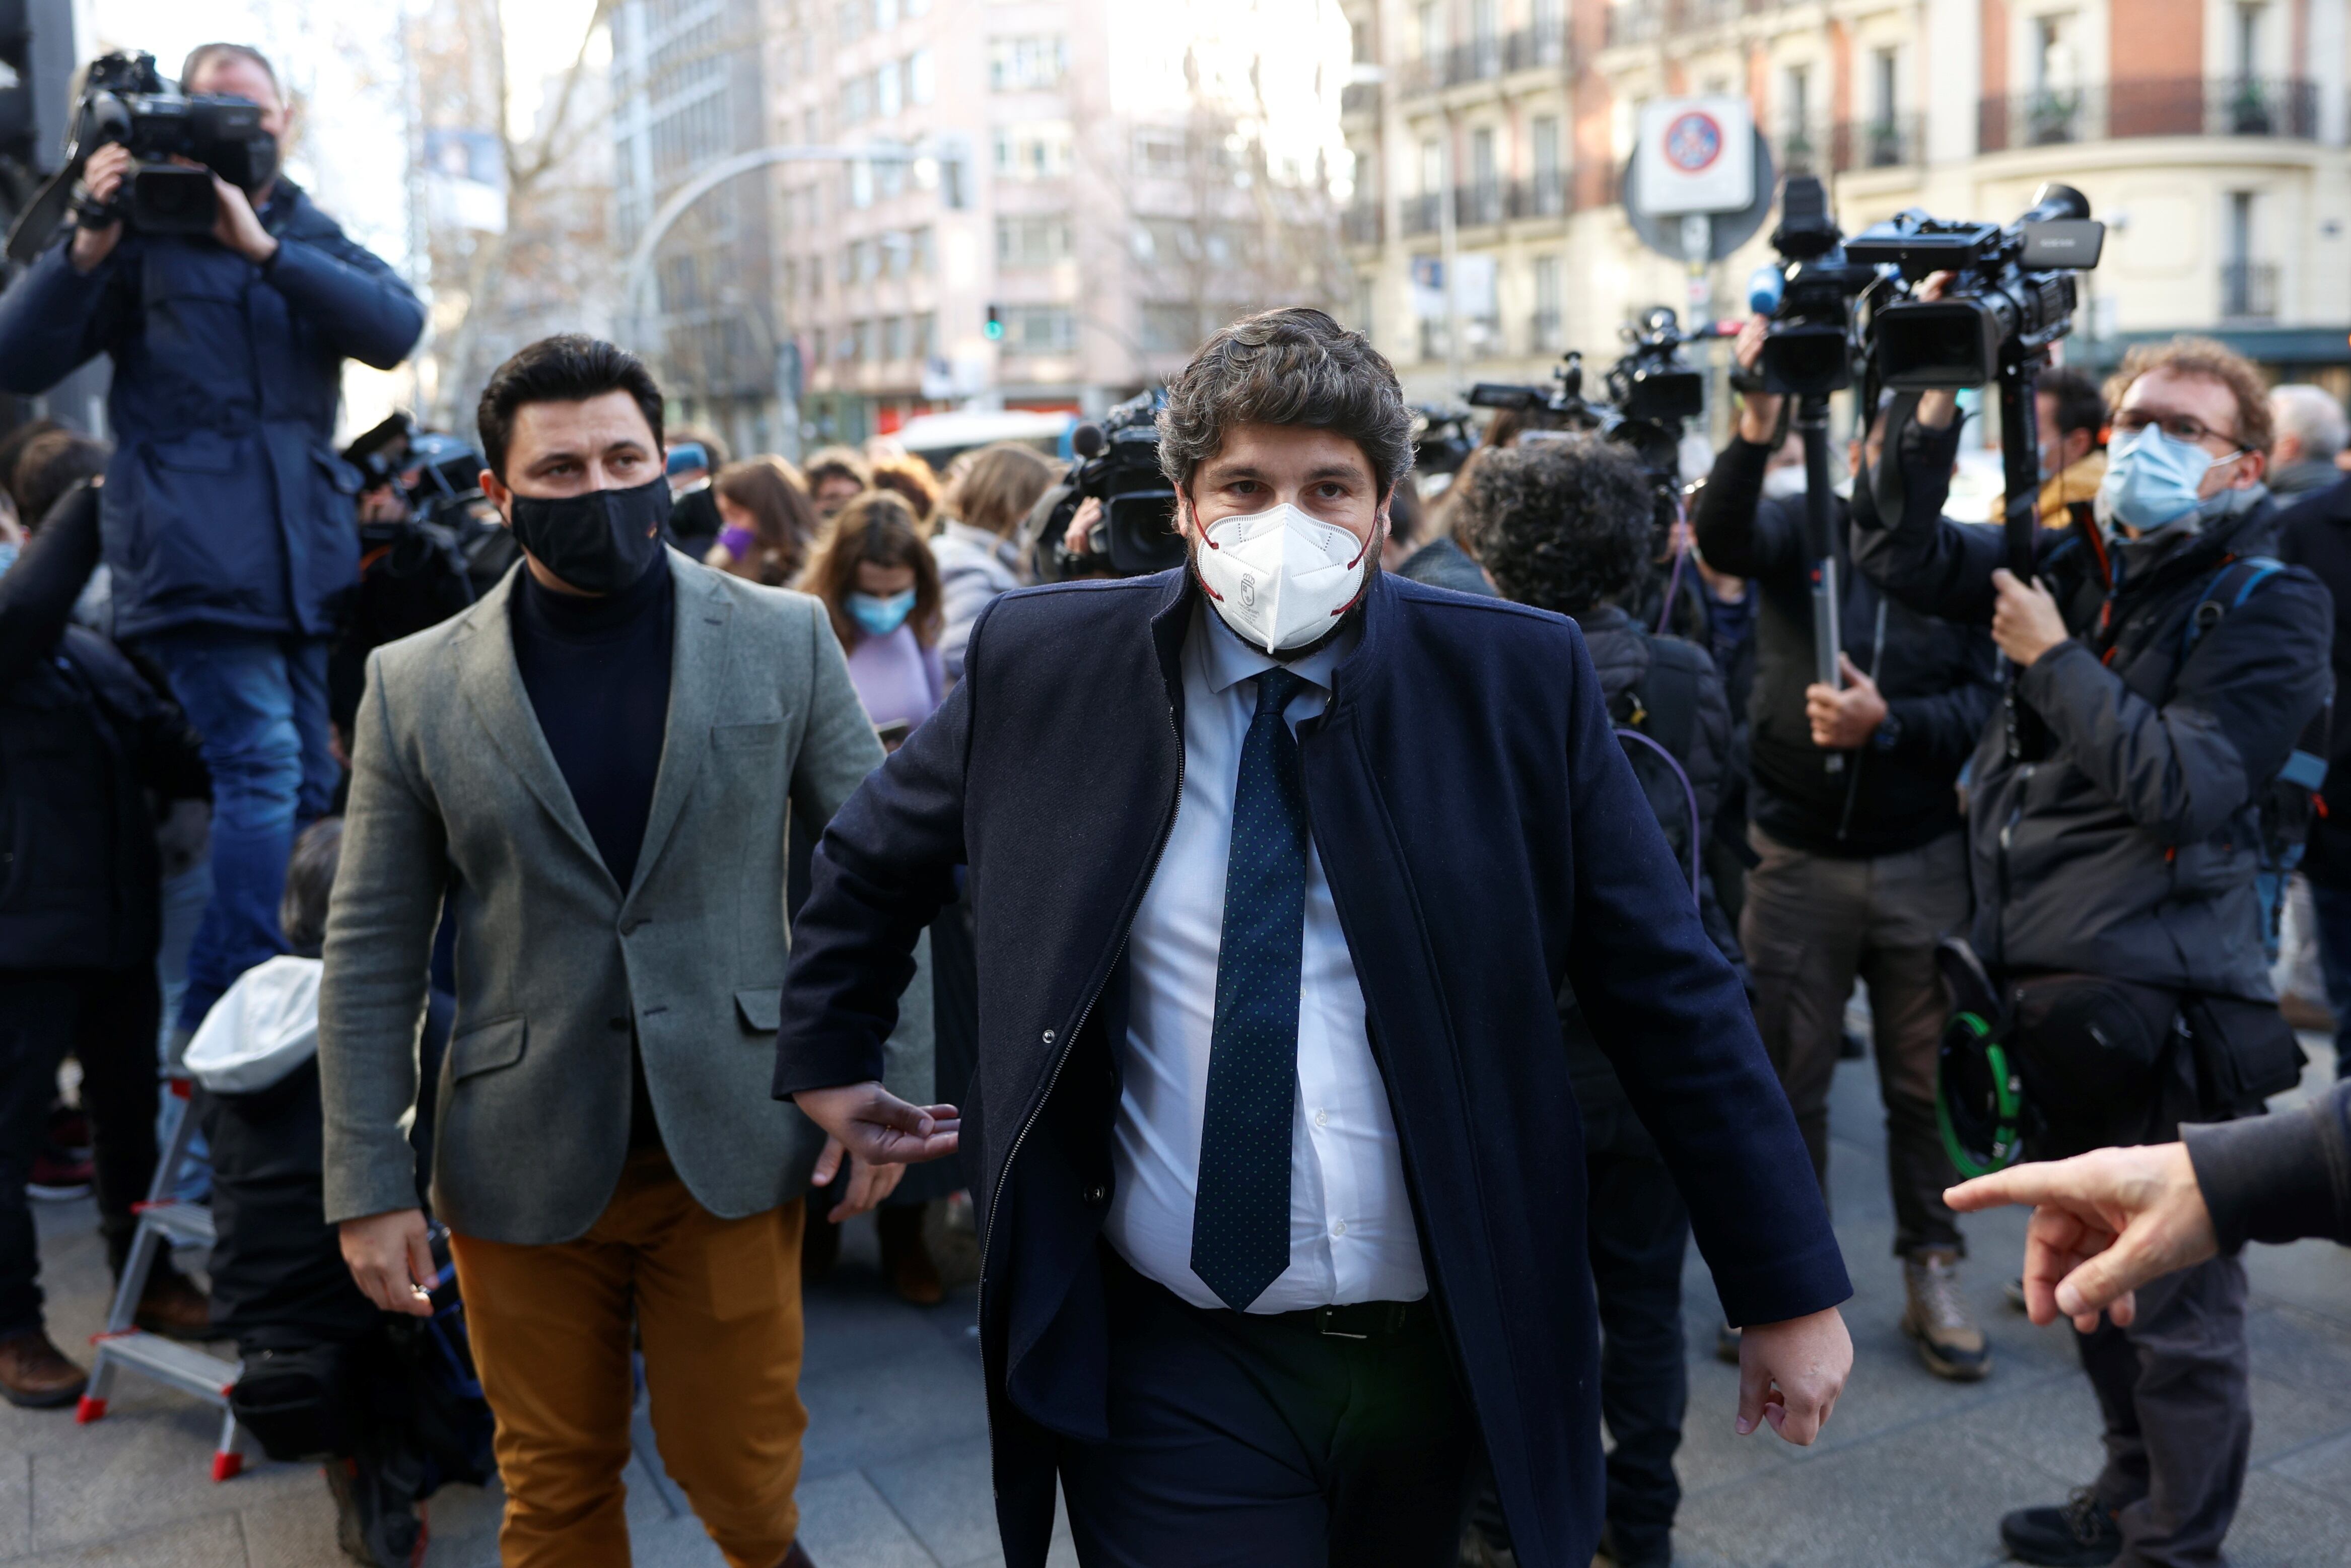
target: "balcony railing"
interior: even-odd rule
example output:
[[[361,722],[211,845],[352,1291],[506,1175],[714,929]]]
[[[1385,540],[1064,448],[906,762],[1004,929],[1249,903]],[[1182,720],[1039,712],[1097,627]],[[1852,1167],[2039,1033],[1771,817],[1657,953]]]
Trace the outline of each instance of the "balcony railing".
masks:
[[[1509,195],[1509,214],[1514,221],[1562,216],[1573,210],[1574,186],[1565,171],[1554,171],[1511,183]]]
[[[2279,270],[2275,263],[2238,261],[2222,264],[2221,272],[2221,317],[2241,320],[2267,320],[2276,318]]]
[[[1435,193],[1404,197],[1400,204],[1399,226],[1404,235],[1417,235],[1437,232],[1441,225],[1440,196]]]
[[[1405,96],[1420,95],[1474,81],[1493,79],[1519,71],[1565,68],[1570,54],[1566,34],[1562,27],[1548,26],[1487,35],[1408,62],[1400,71],[1400,89]]]
[[[2303,80],[2238,77],[2113,83],[1983,99],[1980,103],[1979,149],[1985,152],[2080,141],[2164,136],[2254,136],[2314,141],[2320,133],[2316,84]]]
[[[1918,115],[1899,115],[1839,123],[1832,138],[1832,154],[1836,172],[1914,166],[1923,162],[1923,121]]]
[[[1384,238],[1384,213],[1376,204],[1350,207],[1342,214],[1341,225],[1343,242],[1353,245],[1378,245]]]
[[[1377,113],[1380,106],[1380,88],[1377,82],[1359,82],[1343,85],[1341,95],[1341,108],[1343,116]]]
[[[1559,171],[1515,181],[1475,182],[1454,188],[1454,224],[1462,228],[1562,216],[1575,210],[1575,190],[1568,172]],[[1441,223],[1440,197],[1433,193],[1405,197],[1400,204],[1400,232],[1408,236],[1436,233]]]

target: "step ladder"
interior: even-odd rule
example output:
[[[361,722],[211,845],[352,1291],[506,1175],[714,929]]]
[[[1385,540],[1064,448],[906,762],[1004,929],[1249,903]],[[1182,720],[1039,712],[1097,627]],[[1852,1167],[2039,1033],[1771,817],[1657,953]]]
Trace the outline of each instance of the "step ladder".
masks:
[[[238,1426],[228,1407],[229,1394],[241,1374],[241,1364],[137,1328],[134,1318],[158,1251],[168,1247],[210,1247],[215,1239],[212,1213],[205,1206],[175,1201],[171,1197],[195,1130],[190,1105],[193,1080],[177,1074],[166,1078],[164,1145],[146,1201],[135,1207],[140,1219],[104,1331],[93,1337],[96,1356],[77,1410],[77,1421],[86,1424],[104,1417],[115,1374],[125,1368],[214,1404],[223,1411],[219,1440],[211,1463],[214,1481],[226,1481],[240,1473],[245,1462]]]

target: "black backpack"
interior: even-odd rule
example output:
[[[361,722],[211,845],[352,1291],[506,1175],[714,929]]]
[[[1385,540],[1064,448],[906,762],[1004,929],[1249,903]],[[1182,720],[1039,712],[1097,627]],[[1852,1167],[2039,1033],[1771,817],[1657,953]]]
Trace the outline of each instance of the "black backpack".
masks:
[[[1661,642],[1635,623],[1634,630],[1643,640],[1650,655],[1644,676],[1608,701],[1612,727],[1672,851],[1677,865],[1686,868],[1695,904],[1701,896],[1698,798],[1679,758],[1689,754],[1696,741],[1699,700],[1699,671],[1682,661],[1660,658]]]

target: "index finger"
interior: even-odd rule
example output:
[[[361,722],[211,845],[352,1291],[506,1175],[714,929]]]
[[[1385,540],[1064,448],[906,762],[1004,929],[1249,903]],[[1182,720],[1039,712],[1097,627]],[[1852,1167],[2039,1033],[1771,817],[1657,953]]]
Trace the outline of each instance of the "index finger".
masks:
[[[1943,1197],[1949,1207],[1965,1213],[2010,1205],[2040,1205],[2055,1197],[2057,1184],[2049,1177],[2049,1166],[2030,1164],[2019,1166],[1964,1182],[1947,1189]]]

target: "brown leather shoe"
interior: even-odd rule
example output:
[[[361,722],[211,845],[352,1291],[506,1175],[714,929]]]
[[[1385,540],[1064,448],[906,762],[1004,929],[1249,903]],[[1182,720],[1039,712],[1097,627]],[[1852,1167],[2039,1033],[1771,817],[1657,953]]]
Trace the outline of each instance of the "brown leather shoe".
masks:
[[[183,1275],[156,1271],[151,1278],[133,1317],[137,1328],[179,1341],[202,1341],[215,1337],[211,1325],[211,1303],[208,1296]]]
[[[925,1306],[937,1305],[945,1297],[941,1275],[925,1243],[924,1230],[926,1205],[883,1206],[875,1212],[883,1272],[895,1293],[909,1303]]]
[[[82,1394],[88,1381],[86,1372],[59,1351],[44,1330],[37,1328],[0,1339],[0,1396],[20,1407],[47,1408],[71,1403]]]

